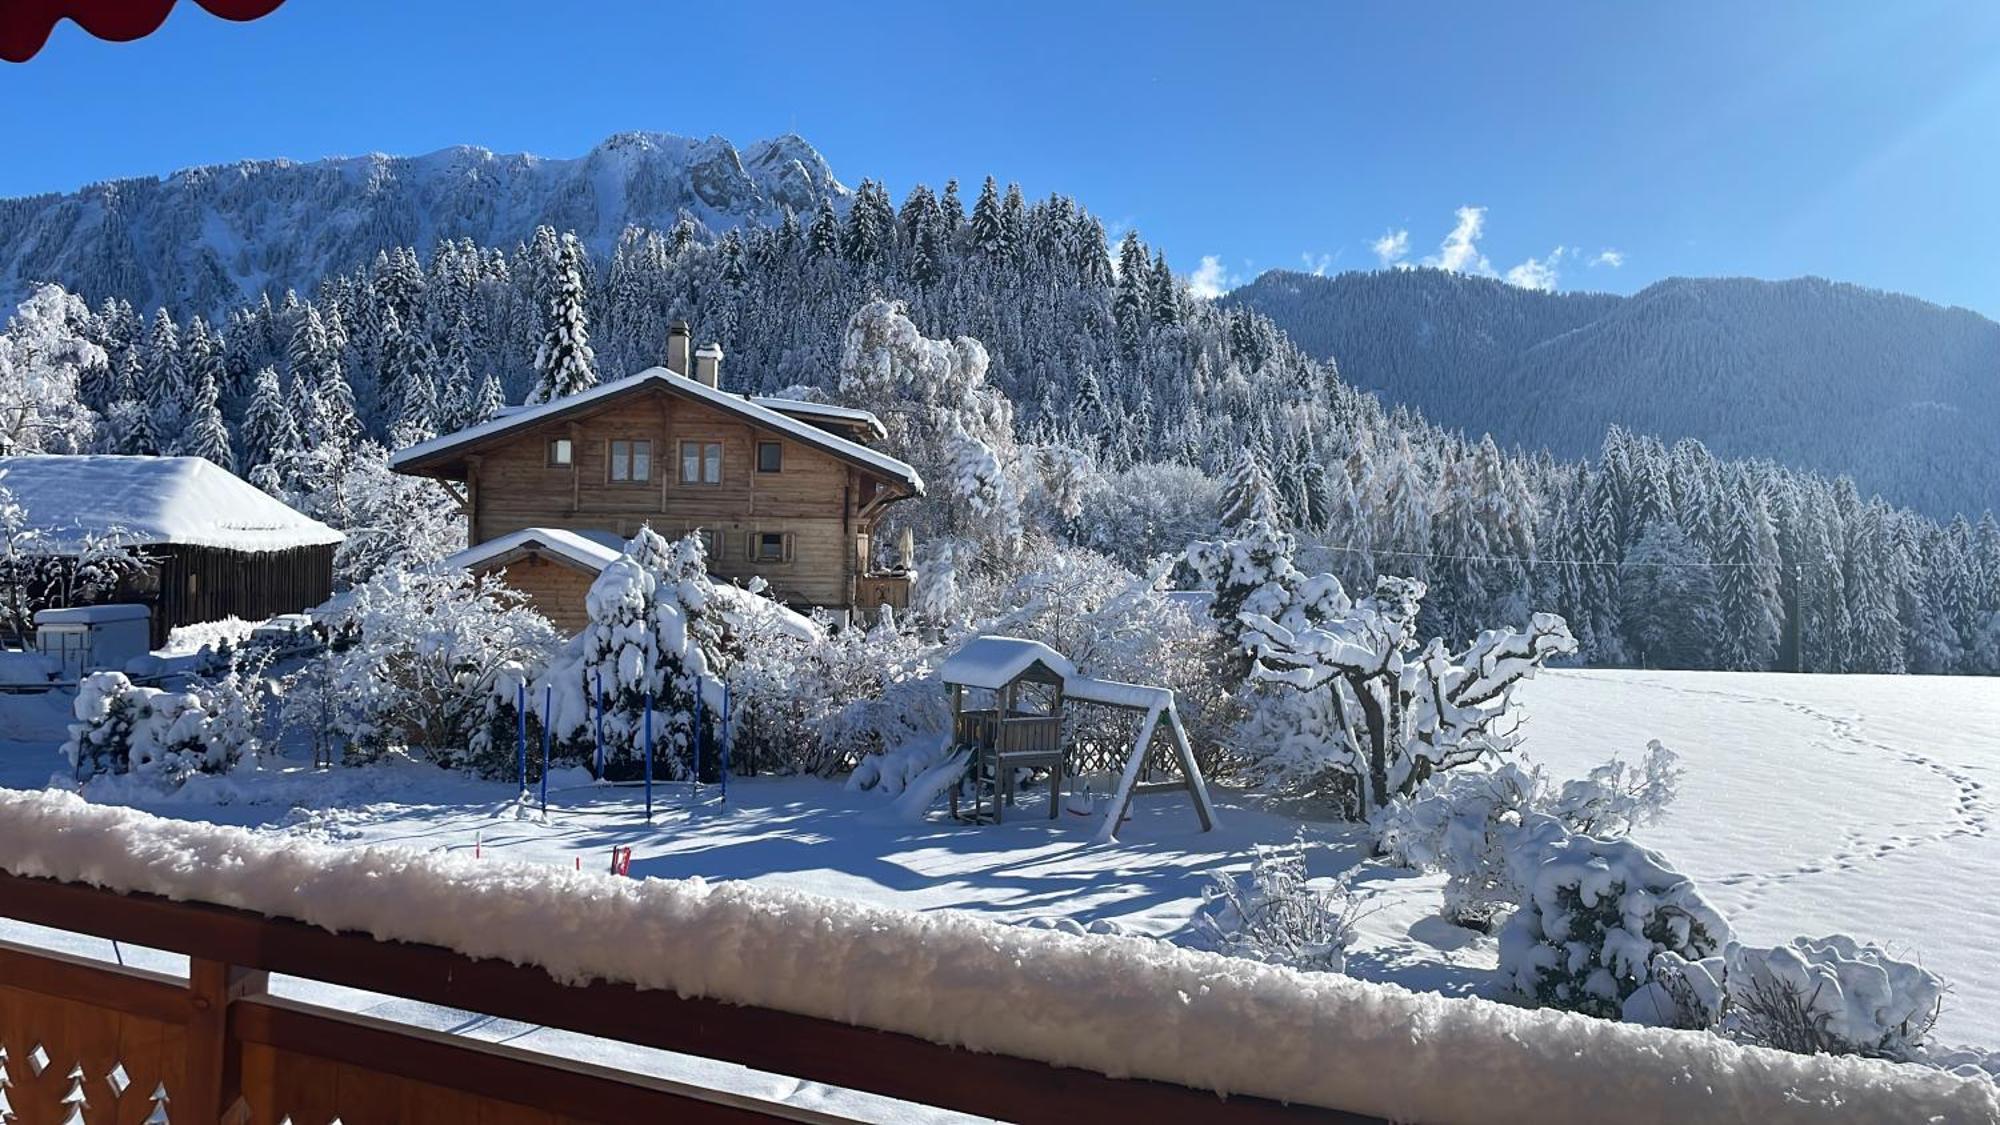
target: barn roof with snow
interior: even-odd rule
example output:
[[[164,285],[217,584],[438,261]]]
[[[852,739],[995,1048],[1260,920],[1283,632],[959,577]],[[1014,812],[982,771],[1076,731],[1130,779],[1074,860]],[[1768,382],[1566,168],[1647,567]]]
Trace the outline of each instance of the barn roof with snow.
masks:
[[[103,535],[129,546],[178,545],[256,552],[338,544],[343,534],[302,514],[231,473],[199,457],[92,456],[32,455],[0,458],[0,484],[26,512],[29,525],[59,541],[68,536]]]
[[[939,678],[946,683],[993,690],[1000,690],[1039,665],[1059,683],[1077,675],[1077,670],[1070,660],[1042,643],[1027,639],[1001,636],[982,636],[969,641],[946,659],[939,670]]]
[[[866,425],[873,433],[881,424],[866,412],[787,399],[761,399],[722,391],[662,367],[653,368],[546,403],[507,411],[485,422],[396,451],[390,465],[399,472],[431,476],[449,473],[468,453],[489,442],[524,429],[600,407],[609,400],[646,388],[656,388],[699,401],[768,431],[772,431],[901,484],[920,496],[925,489],[917,471],[905,462],[815,425],[804,418],[816,417]]]

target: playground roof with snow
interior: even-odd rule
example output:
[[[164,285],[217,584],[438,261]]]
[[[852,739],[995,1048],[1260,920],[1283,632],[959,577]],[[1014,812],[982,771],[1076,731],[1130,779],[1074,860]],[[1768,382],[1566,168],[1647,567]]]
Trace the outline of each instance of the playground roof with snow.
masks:
[[[1038,664],[1064,683],[1077,676],[1077,669],[1071,661],[1046,645],[1027,639],[1002,636],[982,636],[969,641],[944,661],[939,670],[939,677],[947,683],[992,690],[998,690],[1013,682]]]
[[[343,534],[300,513],[229,472],[200,457],[31,455],[0,458],[0,484],[26,511],[29,524],[59,545],[91,536],[114,537],[120,545],[140,546],[173,544],[252,552],[338,544]]]

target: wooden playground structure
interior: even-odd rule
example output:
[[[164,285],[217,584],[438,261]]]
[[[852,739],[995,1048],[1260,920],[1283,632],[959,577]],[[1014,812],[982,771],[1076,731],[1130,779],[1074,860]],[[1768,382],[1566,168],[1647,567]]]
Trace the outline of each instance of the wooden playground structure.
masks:
[[[987,636],[973,639],[944,662],[939,675],[952,693],[952,750],[968,755],[965,783],[951,789],[951,815],[971,823],[1002,822],[1005,808],[1016,802],[1016,782],[1022,770],[1047,770],[1050,820],[1058,816],[1064,780],[1076,776],[1063,734],[1065,706],[1080,703],[1128,711],[1144,715],[1096,838],[1101,841],[1113,839],[1133,797],[1186,791],[1205,832],[1215,827],[1214,810],[1170,689],[1084,677],[1067,658],[1038,642],[1013,637]],[[1180,769],[1179,779],[1141,781],[1154,738],[1164,725]],[[966,707],[968,690],[989,693],[992,707]],[[961,789],[969,791],[970,807],[961,808]]]

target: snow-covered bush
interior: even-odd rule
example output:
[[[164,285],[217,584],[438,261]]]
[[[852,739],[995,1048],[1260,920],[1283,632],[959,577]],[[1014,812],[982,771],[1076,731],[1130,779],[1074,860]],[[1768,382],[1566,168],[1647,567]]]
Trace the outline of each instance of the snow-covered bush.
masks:
[[[1740,1041],[1805,1054],[1860,1055],[1906,1061],[1920,1057],[1947,988],[1941,977],[1914,963],[1894,957],[1879,946],[1838,934],[1822,938],[1798,938],[1777,947],[1753,947],[1731,943],[1723,954],[1690,963],[1669,950],[1655,957],[1651,980],[1624,1001],[1623,1019],[1640,1024],[1711,1030]]]
[[[118,672],[99,672],[83,677],[74,706],[75,721],[61,750],[79,782],[100,774],[133,774],[173,786],[194,773],[221,773],[233,766],[251,741],[254,723],[247,700],[233,681],[176,692],[134,685]]]
[[[1946,985],[1940,977],[1914,963],[1895,958],[1876,944],[1861,945],[1852,937],[1838,934],[1822,938],[1800,938],[1772,948],[1732,946],[1728,952],[1728,1026],[1737,1037],[1759,1044],[1802,1053],[1851,1054],[1906,1059],[1924,1042],[1939,1012]]]
[[[490,578],[476,579],[467,573],[391,567],[348,592],[324,620],[337,639],[323,659],[306,665],[287,688],[298,695],[298,705],[286,707],[287,722],[300,725],[329,723],[361,758],[403,745],[420,749],[444,763],[460,763],[487,716],[490,691],[500,667],[510,662],[541,667],[560,641],[554,626],[527,605],[525,596]]]
[[[1220,953],[1310,971],[1345,972],[1347,948],[1355,937],[1355,925],[1366,912],[1366,896],[1358,895],[1351,886],[1351,868],[1324,886],[1312,886],[1306,871],[1303,837],[1287,845],[1258,845],[1248,874],[1242,880],[1220,872],[1203,892],[1203,907],[1194,919],[1193,943]]]
[[[869,629],[850,628],[801,637],[789,624],[749,638],[728,676],[736,717],[732,732],[732,765],[741,772],[833,774],[851,768],[850,787],[899,792],[903,781],[931,765],[930,750],[948,721],[945,696],[927,676],[934,649],[888,613]]]
[[[1729,926],[1689,879],[1672,869],[1661,856],[1632,842],[1571,835],[1552,842],[1533,841],[1538,859],[1521,873],[1527,894],[1501,931],[1499,968],[1503,978],[1519,993],[1542,1004],[1605,1018],[1619,1018],[1626,998],[1650,981],[1657,955],[1670,950],[1688,963],[1720,953],[1732,937]]]
[[[1522,828],[1550,818],[1567,833],[1617,838],[1656,818],[1673,799],[1680,772],[1672,752],[1655,740],[1639,767],[1616,758],[1557,788],[1551,785],[1540,767],[1521,758],[1484,769],[1459,769],[1426,782],[1409,801],[1386,809],[1376,821],[1378,843],[1402,864],[1445,872],[1444,916],[1455,923],[1483,930],[1522,901],[1524,888],[1512,877],[1510,856],[1524,847]]]

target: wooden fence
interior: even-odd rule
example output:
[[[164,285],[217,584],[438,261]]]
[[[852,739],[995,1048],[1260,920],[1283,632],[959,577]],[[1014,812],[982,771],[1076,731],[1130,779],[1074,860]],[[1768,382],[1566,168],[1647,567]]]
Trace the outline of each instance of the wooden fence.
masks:
[[[1103,1075],[1027,1059],[960,1050],[898,1033],[607,982],[565,986],[543,971],[426,945],[380,941],[228,908],[0,874],[0,917],[182,954],[191,960],[185,980],[0,942],[0,1087],[18,1125],[223,1122],[367,1125],[380,1122],[469,1123],[834,1121],[834,1115],[443,1034],[268,995],[268,978],[274,973],[727,1062],[791,1077],[1004,1120],[1230,1124],[1304,1120],[1381,1125],[1380,1119]]]

